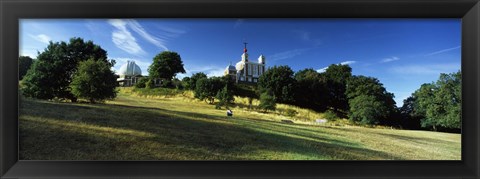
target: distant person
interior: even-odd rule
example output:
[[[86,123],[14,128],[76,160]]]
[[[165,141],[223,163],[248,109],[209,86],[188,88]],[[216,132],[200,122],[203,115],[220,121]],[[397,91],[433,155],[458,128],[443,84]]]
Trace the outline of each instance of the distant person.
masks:
[[[233,112],[229,109],[227,111],[227,116],[233,116]]]

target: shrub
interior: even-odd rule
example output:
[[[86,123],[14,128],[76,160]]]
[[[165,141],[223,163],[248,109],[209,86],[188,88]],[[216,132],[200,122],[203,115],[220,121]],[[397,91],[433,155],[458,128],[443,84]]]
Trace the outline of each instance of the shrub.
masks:
[[[331,110],[327,110],[323,115],[324,118],[330,121],[334,121],[338,119],[339,119],[339,118],[335,112]]]
[[[141,77],[140,81],[138,81],[135,85],[135,87],[140,88],[145,88],[146,86],[147,81],[148,83],[149,78],[144,78],[146,77],[142,78]]]
[[[287,116],[292,117],[296,116],[298,113],[296,110],[292,109],[286,109],[286,111],[285,111]]]

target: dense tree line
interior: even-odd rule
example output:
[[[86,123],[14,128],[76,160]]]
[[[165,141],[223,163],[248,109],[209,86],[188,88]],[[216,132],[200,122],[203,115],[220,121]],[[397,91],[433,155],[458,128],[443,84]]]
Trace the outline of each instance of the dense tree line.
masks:
[[[451,131],[459,131],[461,122],[461,76],[460,72],[452,74],[441,74],[437,82],[422,85],[412,96],[406,99],[402,107],[397,108],[394,99],[394,94],[389,92],[377,78],[364,76],[353,76],[349,65],[332,64],[322,74],[310,68],[301,70],[295,73],[287,66],[275,66],[270,68],[259,78],[258,91],[261,102],[262,109],[274,110],[273,103],[285,103],[307,108],[346,118],[356,123],[370,125],[386,125],[409,129],[421,129]]]
[[[435,82],[429,83],[425,83],[408,98],[404,100],[404,104],[400,109],[403,119],[411,123],[418,123],[419,121],[420,126],[412,126],[415,127],[420,127],[437,131],[448,131],[459,132],[461,128],[461,106],[462,102],[461,93],[461,73],[459,70],[458,72],[449,74],[440,74],[439,79]]]

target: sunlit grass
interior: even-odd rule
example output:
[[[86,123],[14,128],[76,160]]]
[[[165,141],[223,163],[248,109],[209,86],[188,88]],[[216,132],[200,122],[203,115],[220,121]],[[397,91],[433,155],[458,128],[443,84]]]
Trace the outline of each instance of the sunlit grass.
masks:
[[[461,156],[460,134],[453,134],[436,132],[367,128],[352,126],[320,126],[305,122],[300,123],[300,118],[306,118],[307,114],[311,116],[309,120],[322,117],[320,113],[310,112],[306,109],[296,108],[298,116],[291,118],[280,113],[263,113],[254,111],[240,105],[233,108],[234,118],[228,118],[224,110],[218,110],[202,101],[195,100],[190,91],[167,96],[140,95],[129,88],[121,89],[116,100],[101,104],[82,104],[51,102],[21,98],[20,117],[20,159],[25,160],[386,160],[459,160]],[[281,123],[280,120],[287,119],[295,120],[295,124]],[[236,103],[243,103],[241,98],[237,98]],[[293,108],[286,105],[285,108]]]

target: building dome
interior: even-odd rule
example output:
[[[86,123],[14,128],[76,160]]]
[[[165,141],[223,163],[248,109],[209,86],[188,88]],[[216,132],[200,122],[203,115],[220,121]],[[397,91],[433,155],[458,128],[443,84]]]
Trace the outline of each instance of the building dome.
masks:
[[[140,67],[137,65],[136,65],[134,61],[127,61],[125,64],[120,67],[118,74],[121,76],[132,76],[141,75],[142,73]]]

